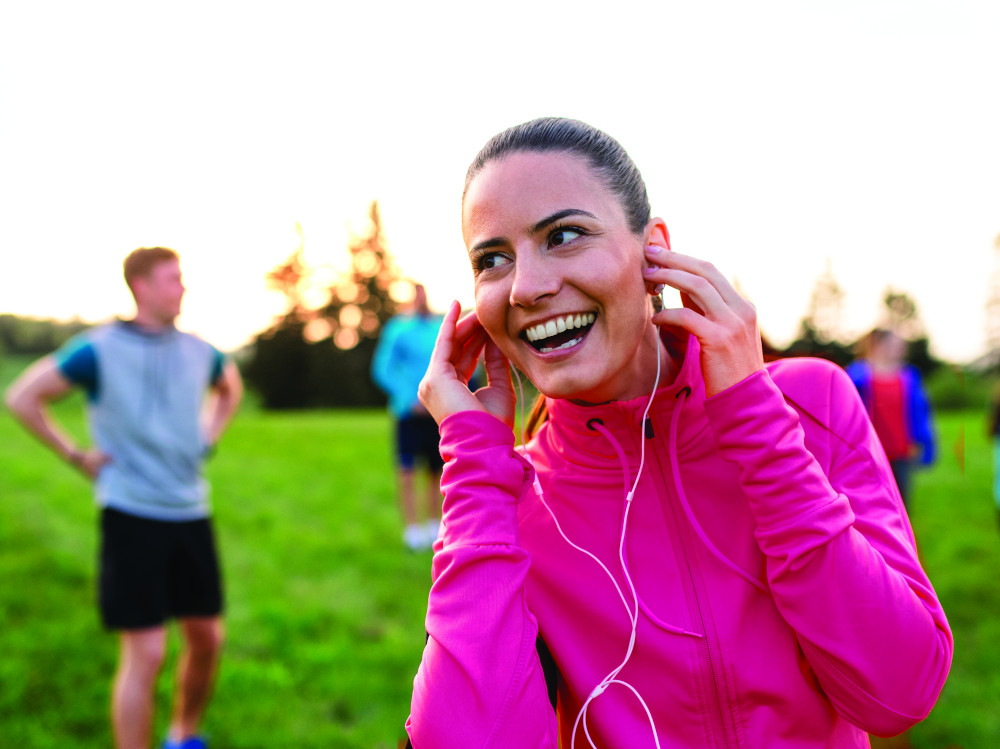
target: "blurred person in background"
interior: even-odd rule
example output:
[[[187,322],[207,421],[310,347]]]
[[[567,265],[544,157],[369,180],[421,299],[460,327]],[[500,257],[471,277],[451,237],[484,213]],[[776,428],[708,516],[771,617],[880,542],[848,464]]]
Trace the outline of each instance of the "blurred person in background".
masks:
[[[441,516],[441,499],[439,484],[443,462],[439,452],[439,438],[437,424],[420,402],[418,396],[418,386],[427,369],[441,322],[441,316],[430,312],[424,285],[414,283],[414,299],[410,310],[392,318],[384,326],[373,357],[372,370],[373,381],[388,395],[390,410],[395,420],[395,457],[399,504],[404,525],[403,542],[412,551],[430,548],[438,536]],[[424,463],[427,475],[423,506],[418,510],[416,499],[416,475],[418,462]]]
[[[877,328],[867,334],[859,344],[859,358],[847,366],[847,371],[859,392],[888,459],[903,501],[908,510],[912,488],[912,474],[915,463],[929,467],[935,460],[936,446],[930,405],[922,385],[919,370],[905,362],[907,345],[905,340],[890,330]]]
[[[210,697],[223,642],[223,593],[206,484],[200,469],[237,410],[243,390],[237,367],[210,344],[175,327],[185,290],[177,254],[166,247],[138,248],[124,260],[124,276],[136,302],[136,315],[85,331],[56,352],[35,362],[8,388],[5,401],[14,416],[43,443],[93,482],[101,514],[100,567],[98,577],[99,607],[104,627],[119,634],[120,653],[111,696],[112,728],[117,749],[146,749],[150,747],[156,682],[164,660],[168,621],[177,618],[184,645],[179,660],[172,716],[164,748],[201,749],[207,745],[197,730]],[[85,390],[92,446],[80,446],[53,418],[48,405],[76,387]]]
[[[993,497],[996,507],[998,522],[1000,524],[1000,384],[994,390],[989,413],[989,432],[993,445]]]

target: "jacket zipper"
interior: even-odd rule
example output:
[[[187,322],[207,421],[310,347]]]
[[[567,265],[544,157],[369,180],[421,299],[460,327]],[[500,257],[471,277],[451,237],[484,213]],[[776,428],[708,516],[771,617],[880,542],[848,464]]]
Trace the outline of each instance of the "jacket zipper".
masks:
[[[738,747],[735,729],[723,706],[723,695],[729,695],[721,677],[723,666],[714,625],[707,626],[703,608],[708,606],[708,600],[700,590],[699,579],[692,568],[687,536],[683,526],[687,524],[687,518],[679,516],[677,501],[666,488],[669,477],[663,466],[659,449],[656,453],[659,479],[665,495],[661,499],[668,507],[680,547],[679,554],[687,577],[697,629],[703,636],[700,646],[704,648],[703,676],[707,671],[709,691],[706,696],[712,720],[717,730],[717,745],[723,747]],[[718,743],[720,737],[723,743]]]

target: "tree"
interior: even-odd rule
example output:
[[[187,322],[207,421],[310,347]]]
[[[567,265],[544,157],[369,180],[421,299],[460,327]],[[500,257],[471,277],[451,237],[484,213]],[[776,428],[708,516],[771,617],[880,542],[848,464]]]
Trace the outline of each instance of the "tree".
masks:
[[[783,356],[814,356],[827,359],[843,366],[853,358],[851,347],[841,341],[841,324],[844,292],[832,273],[832,265],[828,259],[826,269],[815,282],[810,298],[807,314],[801,321],[798,337],[783,351]]]
[[[330,337],[338,348],[349,351],[365,339],[376,341],[384,324],[397,313],[397,305],[391,294],[392,287],[403,279],[392,261],[387,249],[377,202],[373,202],[369,208],[370,230],[364,236],[352,238],[348,245],[351,261],[350,271],[344,280],[330,288],[330,299],[320,312],[320,318],[327,323],[322,327],[323,337]]]
[[[916,302],[905,292],[895,290],[891,287],[887,287],[883,295],[883,301],[884,305],[882,327],[892,331],[901,337],[908,340],[915,340],[924,336],[924,326],[919,316]]]
[[[36,356],[42,356],[55,350],[76,334],[90,327],[88,323],[78,319],[67,321],[21,317],[11,314],[0,314],[0,352]]]
[[[300,224],[296,222],[295,227],[299,240],[297,248],[284,263],[280,264],[266,274],[265,279],[267,287],[280,292],[286,297],[286,311],[284,315],[276,324],[293,319],[301,320],[307,315],[302,299],[303,284],[310,274],[303,259],[304,245],[304,233]]]
[[[386,397],[370,380],[370,365],[377,339],[384,323],[396,313],[397,304],[391,293],[403,280],[388,251],[377,202],[369,207],[370,228],[364,235],[349,239],[350,269],[327,288],[328,300],[317,308],[310,308],[304,300],[315,269],[308,266],[303,259],[304,239],[299,226],[300,243],[295,252],[266,275],[267,284],[286,296],[286,311],[272,326],[255,337],[252,356],[244,370],[247,382],[261,394],[263,407],[275,409],[383,405]]]
[[[986,354],[982,358],[980,368],[989,371],[995,371],[1000,370],[1000,234],[998,234],[993,242],[994,254],[993,269],[990,276],[988,297],[986,304]]]
[[[808,327],[813,330],[817,341],[821,343],[830,343],[838,340],[841,336],[841,327],[843,304],[845,293],[833,275],[831,261],[827,259],[826,269],[816,281],[810,299],[807,317],[803,322],[804,326],[808,323]]]

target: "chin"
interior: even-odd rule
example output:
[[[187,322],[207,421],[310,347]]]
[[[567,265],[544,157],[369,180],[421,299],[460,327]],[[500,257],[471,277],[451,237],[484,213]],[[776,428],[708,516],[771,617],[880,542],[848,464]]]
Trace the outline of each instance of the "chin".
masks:
[[[600,383],[594,381],[590,378],[562,377],[549,374],[536,378],[528,377],[542,395],[549,398],[571,400],[578,400],[593,403],[601,403],[614,399],[609,396],[602,395]]]

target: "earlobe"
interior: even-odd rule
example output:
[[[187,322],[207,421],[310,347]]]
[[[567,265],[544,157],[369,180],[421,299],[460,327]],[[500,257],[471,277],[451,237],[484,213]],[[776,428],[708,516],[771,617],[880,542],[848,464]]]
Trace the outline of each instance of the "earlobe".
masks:
[[[669,250],[671,249],[669,232],[663,219],[659,217],[654,217],[647,223],[645,231],[645,239],[644,243],[647,245],[655,245],[663,248]]]

